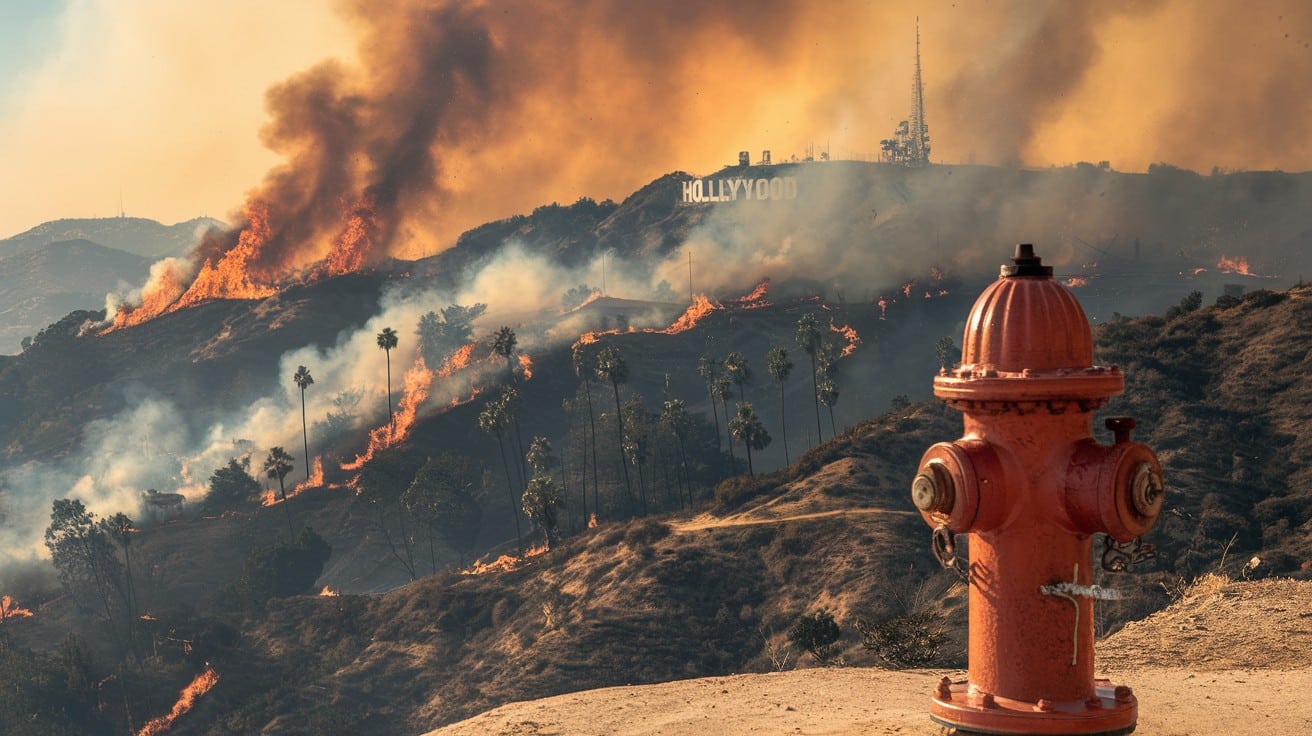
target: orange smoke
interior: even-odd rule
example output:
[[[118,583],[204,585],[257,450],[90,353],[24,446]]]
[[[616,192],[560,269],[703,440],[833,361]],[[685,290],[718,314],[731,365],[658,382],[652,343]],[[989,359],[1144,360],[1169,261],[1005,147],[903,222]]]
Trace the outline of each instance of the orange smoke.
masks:
[[[1237,256],[1233,258],[1222,255],[1217,264],[1216,268],[1224,273],[1231,273],[1243,275],[1253,275],[1246,257]]]
[[[153,736],[167,732],[178,718],[192,709],[198,699],[214,687],[219,679],[219,675],[207,664],[204,670],[194,678],[190,684],[182,690],[178,699],[169,714],[151,720],[138,732],[138,736]]]
[[[351,471],[358,470],[375,456],[377,452],[397,445],[407,437],[417,417],[419,408],[427,398],[434,378],[434,373],[428,369],[422,355],[405,375],[404,392],[391,421],[371,431],[369,443],[365,453],[356,457],[353,462],[341,466],[345,470]]]
[[[12,619],[32,617],[33,613],[30,610],[19,607],[17,603],[8,595],[0,596],[0,624]]]
[[[836,333],[843,336],[847,343],[841,352],[840,357],[847,357],[854,353],[856,349],[862,342],[860,337],[854,328],[849,325],[845,325],[841,327],[836,326],[831,316],[829,323],[829,328],[831,332]]]
[[[461,575],[479,575],[494,572],[508,572],[515,569],[528,559],[546,553],[548,549],[545,544],[529,548],[521,557],[504,554],[493,561],[488,563],[476,562],[467,570],[462,571]]]

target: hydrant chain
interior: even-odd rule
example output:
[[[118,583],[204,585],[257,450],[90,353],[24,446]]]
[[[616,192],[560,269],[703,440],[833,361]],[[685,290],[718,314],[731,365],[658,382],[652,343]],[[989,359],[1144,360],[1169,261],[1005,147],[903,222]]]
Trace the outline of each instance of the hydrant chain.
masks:
[[[969,577],[959,564],[959,559],[956,554],[955,541],[955,534],[943,523],[934,528],[931,537],[931,548],[937,560],[943,568],[953,571],[964,581],[969,583]]]
[[[1122,543],[1108,535],[1104,537],[1104,550],[1102,556],[1102,566],[1104,570],[1111,572],[1124,572],[1134,565],[1156,557],[1155,545],[1142,542],[1142,538],[1138,538]]]

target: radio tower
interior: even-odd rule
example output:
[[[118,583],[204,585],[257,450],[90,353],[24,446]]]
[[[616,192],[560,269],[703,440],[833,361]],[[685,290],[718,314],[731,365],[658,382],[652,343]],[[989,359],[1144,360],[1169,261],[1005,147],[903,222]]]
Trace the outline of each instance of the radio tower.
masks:
[[[916,22],[916,43],[915,66],[913,85],[913,108],[911,118],[911,133],[909,157],[909,165],[920,166],[928,165],[930,149],[928,131],[924,113],[923,89],[920,56],[920,43],[918,21],[918,16]]]
[[[920,42],[917,16],[916,21],[916,41],[914,74],[912,86],[912,108],[910,120],[900,121],[893,138],[881,140],[882,160],[889,163],[915,167],[929,165],[930,141],[924,113],[923,86],[920,58]]]

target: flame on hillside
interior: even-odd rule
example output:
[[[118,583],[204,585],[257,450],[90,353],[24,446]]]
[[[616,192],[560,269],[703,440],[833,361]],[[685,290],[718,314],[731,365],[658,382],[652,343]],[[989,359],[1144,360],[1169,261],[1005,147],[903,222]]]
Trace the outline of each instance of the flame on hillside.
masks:
[[[324,586],[318,595],[322,597],[337,597],[341,594],[337,591],[328,586]]]
[[[664,334],[677,334],[691,329],[697,325],[700,320],[715,311],[724,309],[723,305],[704,295],[695,295],[694,301],[677,320],[665,329],[658,331]]]
[[[1074,277],[1070,277],[1064,280],[1065,285],[1070,288],[1075,288],[1087,286],[1089,282],[1088,278],[1076,276]]]
[[[292,496],[310,488],[319,487],[324,485],[324,475],[322,457],[316,457],[313,461],[310,474],[308,478],[296,485],[288,495]]]
[[[888,306],[888,300],[884,297],[881,296],[876,303],[880,311],[880,320],[885,320]]]
[[[434,378],[434,373],[428,369],[421,355],[414,365],[406,372],[404,383],[404,392],[391,421],[371,431],[368,446],[363,454],[357,456],[355,460],[342,466],[343,470],[353,471],[361,468],[374,457],[377,452],[397,445],[407,437],[417,418],[419,408],[427,398]]]
[[[212,667],[207,664],[202,672],[196,676],[190,684],[181,691],[178,701],[174,705],[169,714],[151,720],[138,732],[138,736],[154,736],[165,733],[170,729],[177,718],[190,711],[195,705],[198,699],[214,687],[219,680],[219,676]]]
[[[469,343],[458,349],[444,361],[437,373],[436,377],[440,379],[450,378],[456,371],[468,368],[472,363],[472,355],[477,343]]]
[[[354,272],[364,267],[368,253],[372,248],[374,237],[378,227],[376,214],[371,199],[366,197],[353,208],[345,218],[345,224],[335,240],[325,263],[328,276],[336,276]]]
[[[1231,257],[1222,255],[1217,263],[1216,268],[1222,272],[1243,275],[1255,275],[1251,272],[1249,264],[1246,258],[1241,256]]]
[[[522,556],[516,556],[503,554],[493,561],[486,563],[476,561],[470,568],[461,572],[462,575],[479,575],[494,572],[507,572],[515,569],[528,559],[546,553],[548,549],[545,544],[532,547],[525,551]]]
[[[533,361],[529,355],[521,353],[518,357],[518,362],[522,370],[523,378],[526,381],[531,379],[533,374],[532,370],[533,366]]]
[[[8,595],[0,596],[0,623],[13,619],[33,617],[33,613],[30,610],[20,607],[14,599]]]
[[[172,268],[149,283],[143,291],[141,305],[134,309],[122,308],[116,313],[111,330],[140,324],[159,316],[214,299],[259,299],[271,296],[277,292],[270,278],[257,278],[253,265],[262,254],[271,234],[267,207],[258,202],[250,202],[245,209],[246,224],[238,234],[236,244],[220,255],[205,259],[194,279],[184,288],[182,275]]]
[[[847,357],[854,353],[856,349],[862,342],[860,337],[856,330],[848,324],[841,327],[836,326],[831,315],[829,322],[829,328],[831,332],[841,335],[847,341],[847,345],[842,350],[840,357]]]
[[[749,309],[769,306],[771,304],[765,299],[770,285],[770,281],[767,277],[753,289],[753,291],[733,301],[736,306],[743,309]]]

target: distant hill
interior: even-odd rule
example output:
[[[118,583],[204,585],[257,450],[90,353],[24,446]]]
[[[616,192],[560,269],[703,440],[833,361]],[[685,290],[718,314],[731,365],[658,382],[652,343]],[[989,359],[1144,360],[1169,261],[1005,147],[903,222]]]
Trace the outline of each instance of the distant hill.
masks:
[[[118,288],[141,285],[147,276],[152,259],[85,240],[71,240],[51,243],[33,249],[0,256],[0,338],[0,352],[17,353],[21,348],[21,341],[32,336],[71,311],[103,307],[106,294]]]
[[[50,221],[8,238],[0,239],[0,257],[12,254],[38,249],[51,243],[74,240],[84,240],[152,259],[185,255],[197,241],[200,234],[212,227],[223,227],[223,222],[207,217],[200,217],[167,226],[151,219],[132,217],[112,218],[73,218]]]
[[[167,226],[150,219],[124,217],[67,219],[46,222],[20,234],[0,240],[0,354],[20,352],[22,340],[31,337],[71,311],[103,308],[107,293],[142,286],[151,263],[163,257],[187,255],[205,229],[224,225],[220,221],[202,217]]]

